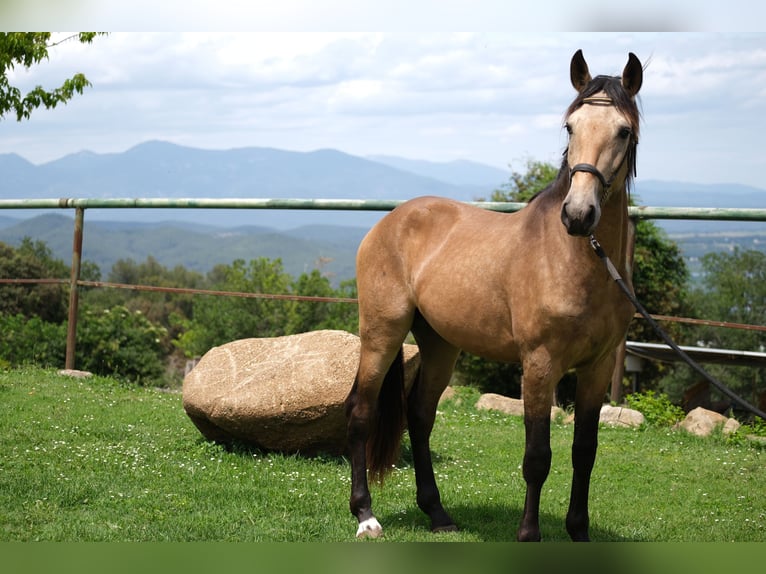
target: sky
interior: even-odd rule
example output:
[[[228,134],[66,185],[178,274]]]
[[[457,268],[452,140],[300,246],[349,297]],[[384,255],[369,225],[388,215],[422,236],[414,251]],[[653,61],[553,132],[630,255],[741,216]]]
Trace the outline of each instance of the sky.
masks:
[[[88,45],[68,41],[50,49],[49,60],[27,70],[16,67],[8,79],[23,90],[38,84],[51,89],[76,72],[83,72],[94,85],[53,111],[37,110],[30,119],[17,123],[14,116],[0,120],[0,153],[16,153],[37,164],[86,150],[98,153],[122,152],[146,140],[161,140],[210,150],[255,146],[301,151],[331,148],[359,156],[387,155],[441,162],[464,159],[502,168],[522,169],[529,159],[558,164],[566,142],[562,113],[576,94],[569,81],[569,62],[576,49],[582,49],[592,74],[619,75],[632,51],[645,67],[640,99],[642,122],[638,156],[638,179],[712,183],[735,183],[763,188],[764,138],[766,131],[766,34],[745,32],[467,32],[442,31],[356,32],[274,31],[184,32],[169,30],[158,32],[112,32]]]

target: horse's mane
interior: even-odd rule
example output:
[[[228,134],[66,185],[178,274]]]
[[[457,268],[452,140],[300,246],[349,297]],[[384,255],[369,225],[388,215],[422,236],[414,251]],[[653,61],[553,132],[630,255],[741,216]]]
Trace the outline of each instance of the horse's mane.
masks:
[[[599,75],[592,79],[583,91],[579,93],[569,106],[565,114],[565,119],[582,106],[586,104],[585,100],[601,92],[611,99],[612,103],[630,122],[632,131],[632,140],[629,146],[626,161],[629,167],[628,175],[626,181],[626,188],[630,191],[636,172],[636,150],[638,141],[640,121],[640,111],[635,99],[630,97],[623,87],[620,76],[613,76]],[[555,181],[534,195],[529,201],[534,201],[537,197],[555,190],[562,192],[567,188],[563,184],[569,180],[568,147],[563,152],[562,164]]]

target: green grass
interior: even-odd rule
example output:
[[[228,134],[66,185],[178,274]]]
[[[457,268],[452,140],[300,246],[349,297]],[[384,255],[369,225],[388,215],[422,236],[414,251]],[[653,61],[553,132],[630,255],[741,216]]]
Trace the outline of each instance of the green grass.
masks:
[[[205,441],[183,412],[180,395],[153,389],[125,386],[106,378],[72,379],[44,370],[28,369],[0,372],[0,541],[353,541],[356,524],[348,509],[350,467],[344,458],[269,454],[245,447],[229,450]],[[639,430],[602,428],[591,494],[591,536],[597,541],[766,541],[766,454],[759,444],[716,436],[705,440],[663,428],[650,427]],[[522,508],[525,485],[520,470],[524,441],[522,419],[474,409],[477,392],[460,388],[456,398],[441,405],[432,441],[436,473],[445,504],[462,530],[456,534],[430,534],[426,517],[415,507],[414,477],[406,446],[400,466],[382,487],[373,487],[374,506],[388,541],[513,541]],[[552,425],[553,466],[542,497],[541,524],[544,540],[568,540],[563,523],[569,496],[571,426]]]

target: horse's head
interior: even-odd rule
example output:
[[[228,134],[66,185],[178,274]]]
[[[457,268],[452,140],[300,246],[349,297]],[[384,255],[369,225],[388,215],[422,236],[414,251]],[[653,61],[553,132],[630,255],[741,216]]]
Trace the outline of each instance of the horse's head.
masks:
[[[592,79],[581,51],[577,50],[572,59],[570,68],[571,82],[579,94],[567,110],[565,126],[570,137],[565,160],[569,175],[569,188],[561,209],[561,219],[570,235],[587,236],[597,227],[601,214],[601,208],[614,188],[625,188],[635,171],[635,150],[638,139],[639,115],[635,97],[641,87],[643,71],[641,63],[632,52],[621,77],[599,76]]]

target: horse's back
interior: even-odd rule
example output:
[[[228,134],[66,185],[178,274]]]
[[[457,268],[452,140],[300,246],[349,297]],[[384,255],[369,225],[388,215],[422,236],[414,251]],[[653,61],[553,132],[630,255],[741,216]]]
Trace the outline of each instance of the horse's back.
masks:
[[[446,340],[458,347],[502,359],[513,347],[511,329],[510,298],[505,282],[514,258],[513,252],[499,258],[500,242],[507,242],[513,234],[513,217],[445,198],[427,196],[414,199],[402,204],[381,220],[367,235],[360,246],[357,258],[357,282],[359,295],[360,327],[375,324],[376,330],[400,318],[410,320],[416,311]],[[474,334],[480,331],[492,333],[491,344],[479,340]],[[479,298],[481,305],[471,304]]]

